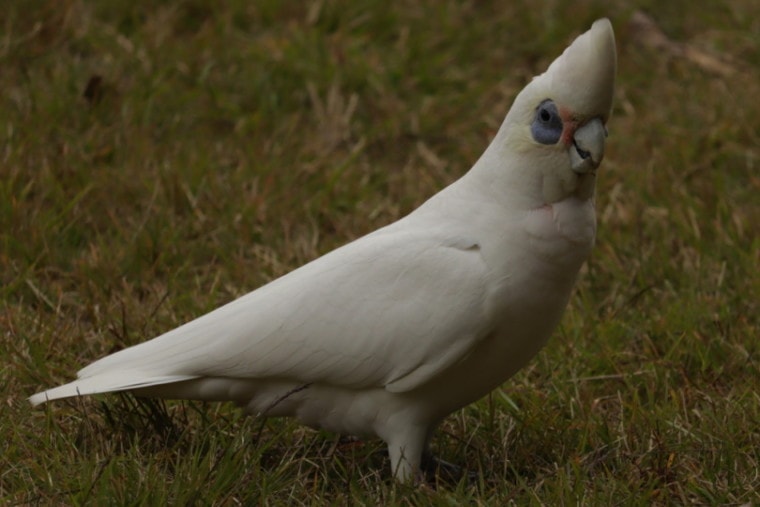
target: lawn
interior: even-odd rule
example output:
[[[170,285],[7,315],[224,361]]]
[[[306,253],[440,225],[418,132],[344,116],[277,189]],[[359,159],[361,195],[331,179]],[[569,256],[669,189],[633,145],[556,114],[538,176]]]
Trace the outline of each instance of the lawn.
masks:
[[[338,1],[173,2],[10,0],[3,5],[0,39],[0,375],[4,407],[0,413],[0,505],[115,504],[235,504],[760,505],[760,1],[745,0],[705,2],[605,1],[422,2]],[[476,480],[413,486],[395,484],[380,441],[358,441],[304,428],[289,420],[246,418],[230,405],[182,402],[150,403],[112,394],[30,407],[25,397],[72,378],[79,368],[103,355],[151,338],[251,290],[336,247],[399,218],[465,172],[488,145],[516,93],[598,17],[611,17],[618,39],[619,73],[606,159],[599,173],[597,192],[598,238],[562,323],[545,350],[522,371],[488,397],[448,417],[432,442],[440,457],[479,473]]]

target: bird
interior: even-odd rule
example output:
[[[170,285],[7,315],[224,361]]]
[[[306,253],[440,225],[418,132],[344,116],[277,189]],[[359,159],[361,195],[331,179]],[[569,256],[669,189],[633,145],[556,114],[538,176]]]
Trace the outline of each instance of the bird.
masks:
[[[517,95],[492,141],[469,171],[401,219],[342,246],[206,314],[150,340],[103,357],[80,370],[72,382],[30,396],[33,405],[61,398],[124,391],[147,397],[234,402],[254,416],[291,416],[306,425],[342,434],[380,437],[387,445],[392,475],[399,481],[414,481],[421,477],[432,434],[446,416],[490,393],[527,364],[549,340],[564,313],[580,270],[592,250],[596,234],[595,181],[604,154],[614,92],[617,58],[612,23],[604,17],[579,36],[543,72],[528,82]]]

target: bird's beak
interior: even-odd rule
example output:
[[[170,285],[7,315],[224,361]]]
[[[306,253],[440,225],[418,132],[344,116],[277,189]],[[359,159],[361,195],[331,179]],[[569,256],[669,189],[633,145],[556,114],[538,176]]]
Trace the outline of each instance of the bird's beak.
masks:
[[[579,174],[584,174],[597,168],[603,159],[604,154],[605,140],[607,132],[600,118],[595,118],[577,129],[573,137],[573,145],[569,148],[572,170]]]

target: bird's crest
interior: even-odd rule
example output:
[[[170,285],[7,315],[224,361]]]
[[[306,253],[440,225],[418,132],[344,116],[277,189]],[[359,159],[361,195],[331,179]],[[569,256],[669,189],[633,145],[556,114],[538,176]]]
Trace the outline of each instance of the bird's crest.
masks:
[[[575,39],[573,43],[552,63],[544,74],[536,77],[530,87],[537,85],[548,88],[558,104],[571,106],[574,111],[582,112],[588,116],[601,116],[606,124],[611,112],[616,68],[616,50],[613,30],[609,19],[600,19],[594,23],[590,29]]]

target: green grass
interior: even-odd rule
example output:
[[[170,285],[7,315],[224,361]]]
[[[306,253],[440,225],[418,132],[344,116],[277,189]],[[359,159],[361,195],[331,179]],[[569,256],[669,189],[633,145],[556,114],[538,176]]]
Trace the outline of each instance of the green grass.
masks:
[[[301,504],[760,505],[760,374],[758,370],[760,297],[760,4],[753,0],[717,1],[695,8],[692,2],[502,2],[256,1],[108,2],[13,0],[4,4],[0,35],[0,374],[3,395],[0,413],[0,504]],[[439,484],[436,489],[394,485],[379,441],[357,442],[306,429],[290,421],[245,418],[229,405],[184,403],[154,404],[117,396],[61,402],[33,410],[25,400],[30,393],[70,379],[78,368],[108,353],[155,336],[256,287],[341,244],[400,217],[467,170],[485,148],[518,90],[597,17],[610,16],[617,30],[620,68],[608,155],[600,173],[598,192],[599,239],[561,326],[547,348],[527,368],[487,398],[448,417],[433,442],[441,457],[481,473],[475,484]],[[687,44],[728,63],[730,74],[717,73],[695,60],[648,47],[628,22],[636,8],[646,10],[673,41]]]

